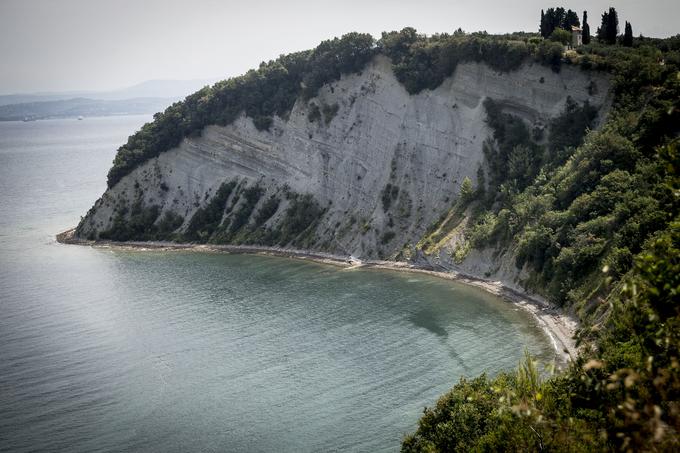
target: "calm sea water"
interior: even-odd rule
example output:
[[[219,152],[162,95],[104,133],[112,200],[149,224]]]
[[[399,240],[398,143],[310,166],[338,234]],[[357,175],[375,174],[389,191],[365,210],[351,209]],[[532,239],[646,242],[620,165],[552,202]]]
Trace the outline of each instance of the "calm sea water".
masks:
[[[53,234],[74,225],[105,188],[105,176],[118,145],[149,118],[145,116],[0,123],[0,437],[0,451],[146,451],[169,452],[200,451],[397,451],[403,434],[413,430],[424,406],[432,406],[459,378],[514,367],[526,348],[547,360],[552,354],[549,341],[525,313],[479,290],[425,276],[373,270],[349,270],[281,258],[176,252],[125,252],[56,244]]]

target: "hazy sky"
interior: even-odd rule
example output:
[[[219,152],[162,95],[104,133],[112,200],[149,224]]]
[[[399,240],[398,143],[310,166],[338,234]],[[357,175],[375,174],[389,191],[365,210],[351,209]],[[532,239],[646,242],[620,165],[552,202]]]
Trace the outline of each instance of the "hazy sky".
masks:
[[[123,87],[150,79],[228,78],[284,53],[314,47],[322,40],[351,31],[369,32],[378,38],[382,31],[412,26],[425,33],[452,31],[459,27],[467,31],[485,30],[494,33],[523,30],[536,32],[541,9],[561,4],[535,0],[419,0],[415,1],[325,0],[221,0],[0,0],[0,94],[20,92],[76,90],[105,90]],[[635,35],[664,37],[680,33],[680,0],[633,0],[579,1],[562,4],[581,13],[585,8],[589,11],[591,30],[595,33],[601,12],[611,5],[616,6],[622,27],[624,19],[631,21]]]

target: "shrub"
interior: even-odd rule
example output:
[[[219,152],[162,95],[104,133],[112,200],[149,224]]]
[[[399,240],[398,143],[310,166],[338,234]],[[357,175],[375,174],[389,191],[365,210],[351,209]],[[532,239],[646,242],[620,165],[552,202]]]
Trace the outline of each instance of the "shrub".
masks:
[[[397,234],[393,231],[387,231],[382,235],[381,240],[381,244],[384,245],[385,245],[391,241],[396,235]]]
[[[327,126],[337,114],[339,110],[339,104],[335,103],[331,105],[324,104],[322,109],[325,123]]]
[[[236,181],[222,183],[216,193],[206,206],[197,210],[192,217],[189,222],[184,233],[185,240],[190,241],[207,241],[222,223],[227,201],[236,186]]]
[[[392,202],[397,199],[399,192],[399,187],[391,184],[392,183],[387,183],[382,192],[381,197],[383,210],[386,212],[390,209]]]
[[[295,196],[292,200],[286,211],[280,226],[276,239],[279,244],[285,245],[296,240],[297,237],[318,221],[324,212],[311,194]]]
[[[272,195],[263,203],[258,212],[254,220],[254,226],[259,227],[269,220],[277,211],[279,207],[280,203],[280,199]]]
[[[315,122],[320,120],[321,118],[321,111],[318,105],[317,104],[312,102],[309,105],[308,120],[311,122]]]

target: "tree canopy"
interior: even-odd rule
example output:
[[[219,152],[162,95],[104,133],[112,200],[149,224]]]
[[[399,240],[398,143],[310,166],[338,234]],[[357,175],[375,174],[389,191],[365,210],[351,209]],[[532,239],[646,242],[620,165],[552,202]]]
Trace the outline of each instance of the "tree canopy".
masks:
[[[622,41],[622,45],[626,47],[632,47],[633,45],[633,33],[631,24],[627,21],[625,23],[625,29]]]
[[[550,8],[546,11],[541,10],[541,20],[539,30],[542,37],[546,38],[550,37],[556,28],[560,28],[571,32],[571,26],[580,26],[578,15],[570,9],[566,10],[562,7],[557,7],[555,8]]]
[[[583,12],[582,34],[582,42],[586,45],[590,43],[591,39],[590,33],[590,29],[589,25],[587,21],[587,11]]]
[[[604,12],[601,19],[601,24],[597,31],[597,36],[600,41],[611,45],[616,43],[619,29],[618,28],[618,15],[614,7],[610,7],[609,10]]]

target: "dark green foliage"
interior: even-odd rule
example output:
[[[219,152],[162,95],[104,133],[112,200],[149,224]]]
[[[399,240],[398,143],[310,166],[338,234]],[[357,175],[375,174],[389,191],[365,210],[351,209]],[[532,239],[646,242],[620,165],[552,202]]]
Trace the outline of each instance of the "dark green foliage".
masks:
[[[315,122],[320,121],[323,115],[324,124],[327,125],[329,124],[339,111],[339,105],[335,103],[331,105],[324,104],[323,103],[321,109],[317,104],[313,102],[309,104],[308,120],[311,122]]]
[[[190,220],[184,233],[185,240],[190,241],[196,241],[205,242],[215,232],[222,222],[226,206],[227,200],[236,186],[236,181],[222,183],[217,192],[206,206],[197,210]]]
[[[255,207],[262,195],[263,189],[259,186],[255,185],[247,188],[241,193],[241,201],[236,211],[231,216],[231,220],[229,226],[229,232],[233,234],[246,225]]]
[[[384,245],[388,244],[396,235],[397,234],[393,231],[387,231],[382,235],[381,240],[381,244]]]
[[[539,27],[539,33],[542,37],[546,38],[547,27],[547,23],[544,10],[542,8],[541,13]]]
[[[570,32],[572,26],[579,26],[580,24],[577,13],[569,9],[565,11],[565,9],[561,7],[550,8],[546,11],[541,10],[541,20],[539,30],[540,33],[543,38],[547,38],[551,36],[557,28]]]
[[[393,201],[397,199],[399,192],[399,187],[388,183],[384,188],[381,194],[382,206],[384,211],[387,212],[390,208]]]
[[[412,28],[406,28],[398,32],[383,33],[378,45],[380,51],[391,58],[396,76],[409,93],[417,93],[425,89],[434,89],[440,85],[444,79],[452,74],[459,62],[472,61],[486,63],[494,69],[507,72],[518,68],[530,54],[528,44],[523,40],[514,40],[480,33],[468,35],[460,34],[449,35],[443,34],[427,37],[420,35]]]
[[[548,451],[571,452],[612,451],[679,451],[680,440],[680,303],[680,222],[676,219],[665,231],[651,238],[624,281],[613,287],[606,301],[612,311],[603,325],[597,327],[598,348],[585,350],[564,373],[544,379],[540,378],[535,364],[528,357],[515,374],[501,374],[491,381],[483,375],[472,380],[463,379],[431,409],[426,409],[416,432],[403,440],[403,452],[458,451]],[[674,185],[679,186],[677,176]]]
[[[271,218],[277,211],[279,207],[280,203],[280,199],[272,195],[263,203],[259,210],[254,219],[254,226],[257,228],[261,226]]]
[[[269,129],[273,123],[273,118],[270,116],[258,115],[254,117],[253,118],[253,124],[255,125],[256,129],[261,131],[264,130],[269,130]]]
[[[298,195],[293,197],[286,211],[279,230],[275,236],[275,242],[284,245],[295,242],[302,233],[309,229],[312,225],[316,224],[323,214],[323,210],[311,195],[307,194],[302,196]]]
[[[469,203],[474,198],[475,194],[473,187],[472,182],[469,177],[466,176],[463,181],[461,185],[460,192],[460,198],[462,203],[465,204]],[[482,174],[483,176],[483,171]]]
[[[553,166],[562,164],[571,154],[569,151],[581,144],[586,133],[592,127],[597,116],[597,109],[589,104],[587,100],[581,107],[569,97],[568,97],[564,112],[551,120],[549,127],[548,150],[550,154],[545,161]]]
[[[566,13],[562,25],[560,26],[566,30],[571,32],[571,26],[580,27],[580,22],[577,13],[569,9]]]
[[[498,396],[491,388],[489,380],[484,374],[469,381],[463,378],[451,391],[440,399],[434,409],[426,409],[424,414],[420,420],[417,432],[413,435],[406,438],[402,445],[402,452],[438,451],[455,452],[471,451],[477,440],[489,430],[489,425],[493,423],[492,416],[497,409],[497,402]],[[499,380],[507,376],[500,376]]]
[[[582,35],[582,43],[585,45],[589,44],[591,40],[590,29],[589,25],[587,21],[587,11],[584,11],[583,14]]]
[[[309,111],[307,116],[309,121],[311,122],[315,122],[320,120],[321,118],[321,111],[318,105],[317,104],[313,102],[309,104]]]
[[[559,43],[563,45],[567,45],[571,42],[572,38],[572,34],[568,31],[560,28],[556,28],[549,37],[551,41]]]
[[[261,130],[267,130],[271,126],[274,115],[286,116],[299,96],[312,98],[321,86],[338,79],[343,74],[360,71],[375,53],[372,37],[368,34],[350,33],[342,37],[322,42],[316,49],[282,56],[276,60],[261,64],[258,70],[251,70],[243,76],[219,82],[211,87],[206,87],[167,108],[165,112],[155,114],[153,122],[145,124],[138,132],[129,138],[126,144],[120,147],[108,176],[108,186],[112,187],[124,176],[140,164],[178,145],[184,137],[199,135],[203,128],[211,124],[227,125],[231,123],[243,112],[254,121],[255,126]]]
[[[119,206],[114,218],[113,224],[109,230],[103,231],[99,234],[99,239],[119,241],[140,240],[153,240],[157,239],[158,228],[154,224],[160,213],[160,207],[156,205],[145,207],[140,196],[133,204],[129,211],[129,217],[127,207]],[[169,226],[164,225],[165,229]]]
[[[325,124],[328,125],[337,114],[339,110],[339,104],[335,103],[331,105],[324,104],[322,110],[324,118]]]
[[[484,153],[489,167],[490,185],[495,188],[507,181],[511,181],[519,189],[523,189],[533,178],[537,173],[543,152],[541,147],[534,143],[527,125],[518,117],[504,113],[500,104],[487,97],[484,104],[487,114],[487,122],[493,130],[493,142],[487,141],[484,146]]]
[[[555,72],[559,72],[561,67],[564,50],[562,44],[549,40],[545,40],[539,44],[536,50],[536,58],[540,63],[550,67]]]
[[[169,238],[173,232],[179,228],[183,224],[184,218],[178,214],[170,211],[166,211],[162,218],[158,221],[157,226],[157,237],[160,239]]]
[[[603,291],[597,271],[606,265],[610,270],[610,277],[618,279],[630,269],[632,257],[639,253],[646,238],[666,226],[677,203],[664,183],[668,157],[657,156],[658,149],[680,133],[680,82],[677,77],[677,66],[658,65],[659,53],[648,49],[603,48],[591,44],[609,63],[614,76],[615,105],[609,120],[600,131],[591,132],[581,147],[581,140],[594,121],[595,110],[587,104],[579,106],[570,100],[562,114],[551,121],[546,152],[535,169],[522,175],[521,169],[532,169],[532,154],[522,147],[529,143],[521,122],[502,113],[502,107],[488,102],[489,123],[494,130],[495,141],[485,145],[491,188],[498,188],[487,199],[487,207],[496,202],[492,210],[478,214],[468,235],[475,246],[497,243],[514,250],[518,266],[528,265],[533,276],[529,284],[554,300],[580,308],[588,306],[586,302]]]
[[[618,15],[615,8],[611,7],[602,14],[601,24],[597,31],[598,41],[611,45],[615,44],[618,36]]]
[[[626,20],[625,25],[624,33],[622,41],[622,45],[626,47],[632,47],[633,45],[633,33],[631,24],[627,21]]]

